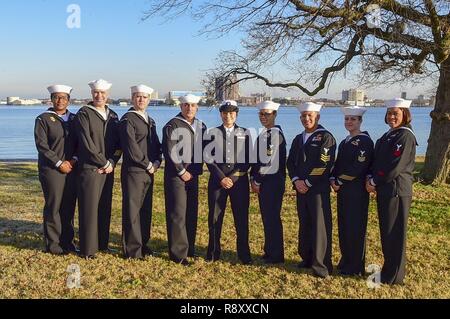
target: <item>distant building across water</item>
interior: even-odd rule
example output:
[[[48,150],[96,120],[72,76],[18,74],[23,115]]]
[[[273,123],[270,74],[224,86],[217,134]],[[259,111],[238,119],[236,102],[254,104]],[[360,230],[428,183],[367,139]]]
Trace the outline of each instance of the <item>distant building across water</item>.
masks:
[[[38,105],[42,104],[42,101],[37,99],[22,99],[19,97],[7,97],[6,105]]]
[[[239,88],[239,84],[234,82],[238,81],[236,74],[234,74],[228,78],[220,77],[215,79],[215,100],[219,102],[226,100],[233,100],[238,101],[240,97]]]
[[[346,90],[342,91],[342,103],[348,105],[353,105],[364,106],[367,99],[367,97],[364,90],[356,89],[348,89],[350,90]]]

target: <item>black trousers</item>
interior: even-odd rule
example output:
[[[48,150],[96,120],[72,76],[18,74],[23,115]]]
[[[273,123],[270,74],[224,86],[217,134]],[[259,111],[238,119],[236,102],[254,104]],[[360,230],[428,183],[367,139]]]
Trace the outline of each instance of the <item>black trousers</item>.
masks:
[[[220,259],[221,251],[221,244],[220,244],[223,221],[226,208],[227,198],[229,197],[230,199],[237,239],[236,241],[238,258],[243,262],[247,262],[251,261],[251,257],[249,245],[249,203],[250,199],[249,182],[248,176],[241,176],[231,189],[227,190],[222,188],[218,182],[210,178],[208,188],[208,197],[209,213],[208,217],[209,235],[209,241],[207,253],[207,259],[212,260],[216,260]]]
[[[297,209],[300,223],[299,234],[299,245],[298,250],[300,255],[304,262],[311,266],[313,272],[317,275],[324,277],[330,274],[333,270],[331,256],[332,258],[332,218],[329,192],[314,194],[315,193],[297,194]]]
[[[122,204],[122,232],[123,252],[126,258],[142,258],[144,255],[143,248],[146,247],[150,239],[152,215],[153,183],[153,178],[145,172],[129,172],[122,168],[121,176],[122,192],[123,197]]]
[[[365,269],[366,235],[368,216],[369,195],[367,192],[363,181],[357,181],[344,184],[340,189],[337,195],[337,210],[338,222],[339,244],[341,253],[341,257],[338,268],[342,274],[351,275],[365,274]]]
[[[278,262],[284,262],[284,251],[283,228],[281,218],[282,203],[285,190],[285,177],[274,176],[272,177],[267,177],[265,181],[261,184],[259,197],[259,203],[264,229],[264,255],[266,260]]]
[[[43,221],[45,248],[47,252],[58,254],[63,252],[63,250],[75,250],[74,239],[74,215],[77,197],[76,182],[76,173],[73,172],[67,175],[59,172],[58,170],[49,168],[41,168],[39,172],[39,178],[43,192],[45,201],[45,205],[43,211]]]
[[[169,257],[172,261],[179,262],[183,259],[195,256],[195,244],[198,214],[198,176],[194,176],[192,180],[186,183],[181,180],[178,176],[171,176],[165,172],[165,196],[166,218],[168,239],[169,251]]]
[[[108,174],[99,174],[93,169],[81,169],[79,177],[78,188],[79,222],[80,244],[80,251],[82,255],[87,256],[94,255],[100,250],[107,250],[109,241],[112,200],[112,195],[114,179],[114,173]]]
[[[412,196],[400,196],[396,197],[383,195],[379,191],[377,194],[377,202],[379,221],[382,249],[384,257],[384,264],[381,273],[381,282],[387,284],[402,284],[405,276],[406,260],[406,249],[407,221],[412,200]]]

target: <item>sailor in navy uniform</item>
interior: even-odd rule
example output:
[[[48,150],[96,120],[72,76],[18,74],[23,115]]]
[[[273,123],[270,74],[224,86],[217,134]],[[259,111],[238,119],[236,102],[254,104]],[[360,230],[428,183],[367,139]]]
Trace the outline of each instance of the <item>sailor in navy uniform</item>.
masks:
[[[373,164],[371,170],[372,174],[365,186],[370,193],[376,191],[380,231],[384,263],[381,273],[381,282],[388,284],[402,284],[405,276],[406,260],[406,246],[407,222],[412,199],[413,172],[415,165],[415,157],[417,141],[410,125],[411,119],[410,107],[411,101],[398,98],[393,100],[386,101],[387,110],[385,121],[390,127],[389,131],[384,134],[376,143]]]
[[[301,115],[300,119],[306,131],[296,137],[292,143],[287,162],[287,168],[297,194],[297,209],[300,223],[299,236],[299,253],[303,261],[298,266],[302,268],[312,268],[314,276],[325,277],[332,273],[332,219],[330,199],[330,186],[329,182],[330,172],[335,160],[336,143],[332,134],[319,124],[321,105],[310,102],[298,106]]]
[[[206,130],[206,125],[196,118],[198,107],[199,97],[190,94],[180,98],[181,106],[181,112],[164,126],[162,147],[165,161],[164,181],[166,216],[169,250],[169,258],[173,261],[188,267],[190,263],[186,257],[195,257],[195,243],[198,214],[198,183],[199,177],[203,172],[203,155],[204,141],[203,137]]]
[[[108,247],[109,241],[111,212],[114,177],[114,169],[121,156],[119,133],[119,119],[117,114],[107,106],[107,102],[111,84],[104,80],[97,80],[89,84],[94,101],[79,109],[75,120],[79,142],[79,163],[80,169],[78,185],[79,224],[80,240],[80,252],[83,257],[90,259],[94,258],[98,250],[106,252],[110,251]]]
[[[123,154],[123,161],[121,171],[122,199],[122,232],[123,250],[125,258],[136,258],[141,259],[146,256],[150,256],[154,254],[147,245],[150,239],[152,214],[154,175],[157,171],[162,161],[162,155],[161,144],[158,137],[155,121],[146,112],[153,89],[145,85],[140,85],[131,87],[133,106],[122,118],[120,124],[120,137]]]
[[[205,159],[210,173],[208,188],[208,197],[209,215],[208,219],[209,231],[209,241],[206,260],[215,261],[220,260],[221,250],[220,240],[223,222],[228,196],[230,199],[237,239],[237,254],[243,265],[252,263],[249,244],[249,211],[250,195],[248,171],[250,167],[250,157],[251,145],[250,133],[244,128],[237,125],[236,120],[239,109],[235,101],[227,100],[222,103],[219,109],[223,124],[209,131],[208,135],[212,140],[207,146],[211,153],[204,151],[210,159]]]
[[[256,164],[252,165],[251,176],[251,183],[253,192],[257,192],[264,230],[264,254],[263,259],[266,264],[284,263],[284,249],[283,230],[281,216],[282,202],[285,191],[286,171],[286,159],[287,155],[286,146],[286,141],[282,130],[280,126],[274,124],[280,104],[268,100],[257,105],[259,112],[259,119],[264,128],[262,132],[258,137],[255,144],[255,148],[257,156]]]
[[[75,115],[66,109],[70,102],[71,87],[63,85],[54,85],[48,87],[53,107],[37,117],[34,131],[35,141],[38,152],[38,160],[39,178],[43,191],[45,202],[43,213],[44,236],[46,252],[59,255],[77,251],[74,244],[74,227],[73,222],[76,203],[76,175],[75,171],[77,159],[76,155],[77,145],[74,123]]]
[[[340,143],[337,157],[330,180],[332,188],[337,192],[337,210],[338,220],[339,242],[341,257],[338,267],[339,272],[344,275],[365,275],[365,249],[369,199],[369,194],[366,190],[365,185],[366,180],[373,156],[373,150],[374,146],[372,140],[367,132],[361,132],[362,115],[366,112],[366,108],[354,106],[356,107],[343,107],[341,109],[345,117],[345,127],[349,132],[349,136]]]

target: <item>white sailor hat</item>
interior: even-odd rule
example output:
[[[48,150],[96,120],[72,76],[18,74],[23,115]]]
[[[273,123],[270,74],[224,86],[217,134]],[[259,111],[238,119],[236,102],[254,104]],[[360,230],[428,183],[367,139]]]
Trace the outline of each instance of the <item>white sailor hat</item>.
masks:
[[[59,93],[65,93],[70,95],[73,89],[72,88],[72,87],[64,85],[54,85],[50,86],[46,89],[48,90],[50,94]]]
[[[131,88],[131,92],[132,94],[137,93],[144,93],[150,95],[154,92],[154,89],[151,88],[145,85],[140,84],[142,85],[132,86]]]
[[[92,90],[107,91],[112,87],[112,84],[102,79],[98,79],[100,80],[93,81],[89,83],[89,85]]]
[[[259,110],[269,110],[278,111],[280,104],[276,103],[272,101],[264,101],[256,105]]]
[[[364,114],[367,110],[366,108],[357,106],[351,106],[349,107],[341,107],[341,112],[346,116],[363,116]]]
[[[233,100],[226,100],[222,102],[219,108],[219,111],[222,112],[238,112],[239,110],[237,102]]]
[[[312,102],[305,102],[296,107],[300,113],[305,112],[310,112],[308,111],[315,112],[320,112],[322,107],[323,106]]]
[[[183,96],[179,98],[180,103],[183,104],[187,103],[190,104],[198,104],[201,99],[201,97],[190,94]]]
[[[410,108],[412,102],[411,100],[407,100],[400,98],[396,98],[394,99],[385,101],[386,107],[389,108],[396,108],[394,107],[401,108]]]

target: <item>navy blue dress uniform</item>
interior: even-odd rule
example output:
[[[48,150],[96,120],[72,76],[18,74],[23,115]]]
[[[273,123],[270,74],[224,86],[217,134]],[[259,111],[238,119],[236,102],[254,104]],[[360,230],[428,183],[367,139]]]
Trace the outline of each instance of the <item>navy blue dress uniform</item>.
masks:
[[[38,160],[39,180],[41,184],[45,201],[45,205],[43,211],[43,216],[44,236],[46,251],[55,254],[62,254],[76,250],[74,243],[74,226],[73,222],[76,203],[76,174],[74,170],[68,174],[63,173],[58,169],[64,161],[76,161],[77,140],[75,132],[74,121],[75,115],[67,111],[65,115],[59,116],[52,107],[36,118],[34,131],[35,141],[38,152]],[[50,93],[67,93],[69,96],[72,90],[70,87],[58,85],[49,87]]]
[[[209,213],[208,217],[209,233],[209,241],[206,259],[210,261],[216,261],[220,259],[221,253],[221,233],[228,196],[230,199],[237,239],[237,254],[240,261],[244,264],[248,264],[252,262],[249,244],[249,212],[250,196],[248,172],[250,167],[250,154],[252,147],[250,133],[246,129],[235,124],[233,128],[226,128],[222,125],[211,130],[207,133],[211,137],[211,141],[208,145],[208,149],[211,149],[211,159],[206,159],[207,166],[211,174],[210,175],[208,186],[208,199]],[[238,112],[238,107],[234,104],[223,104],[218,111],[223,112]],[[221,181],[227,177],[233,181],[233,187],[229,189],[222,188]]]
[[[114,174],[99,174],[97,170],[116,165],[122,154],[120,147],[119,126],[118,114],[105,105],[106,114],[102,114],[91,104],[84,106],[78,112],[76,118],[76,127],[79,140],[79,167],[80,171],[78,185],[79,228],[80,236],[80,252],[82,256],[89,257],[95,256],[97,251],[107,251],[109,242]],[[104,87],[104,83],[100,82],[100,88]]]
[[[169,258],[173,261],[179,263],[185,262],[187,257],[195,257],[195,244],[198,215],[198,183],[199,177],[203,172],[203,153],[204,143],[203,136],[207,129],[205,124],[196,118],[192,125],[183,118],[181,112],[164,126],[163,131],[162,148],[165,161],[164,179],[166,218],[167,225],[169,252]],[[185,172],[189,172],[193,177],[190,181],[185,182],[180,178]],[[185,147],[178,153],[178,148],[181,144]]]
[[[124,256],[130,258],[141,258],[147,255],[151,255],[151,250],[147,245],[150,239],[151,229],[153,195],[154,175],[149,172],[154,167],[158,167],[162,161],[162,151],[160,142],[157,133],[156,125],[153,119],[149,117],[147,113],[137,111],[132,107],[122,118],[120,124],[120,130],[121,142],[123,153],[123,160],[121,173],[122,195],[123,200],[122,209],[122,225],[123,229],[122,234]]]
[[[281,127],[277,125],[269,129],[265,129],[258,137],[255,144],[257,159],[256,164],[252,165],[251,175],[251,179],[260,189],[258,197],[264,230],[264,254],[263,259],[268,263],[279,263],[284,262],[284,248],[283,229],[281,217],[282,204],[285,191],[287,150],[286,149],[286,140]],[[260,105],[260,110],[269,109],[278,110],[279,104],[271,102]]]
[[[332,178],[340,188],[337,194],[337,210],[339,239],[339,243],[341,254],[341,258],[337,268],[342,275],[365,275],[366,235],[368,216],[369,194],[366,189],[365,184],[372,160],[374,148],[374,144],[368,132],[363,132],[354,136],[349,136],[339,144],[337,158],[332,173]],[[354,116],[361,116],[365,110],[361,108],[356,109],[348,108],[346,115],[356,114]]]
[[[287,162],[288,173],[293,183],[297,180],[304,180],[310,190],[305,194],[297,193],[297,210],[300,222],[298,251],[303,261],[300,265],[312,269],[314,274],[321,277],[325,277],[332,273],[332,217],[330,199],[330,187],[329,180],[331,170],[335,161],[336,143],[332,134],[321,125],[304,141],[305,132],[295,137],[290,150]]]
[[[384,263],[381,273],[381,282],[388,284],[402,284],[405,276],[406,262],[406,248],[407,222],[412,200],[413,171],[415,166],[415,159],[417,140],[409,124],[387,131],[376,143],[370,184],[376,186],[377,198],[377,206]],[[387,102],[387,107],[409,108],[411,101],[395,99]]]

